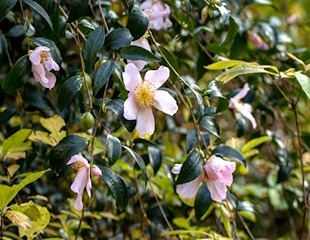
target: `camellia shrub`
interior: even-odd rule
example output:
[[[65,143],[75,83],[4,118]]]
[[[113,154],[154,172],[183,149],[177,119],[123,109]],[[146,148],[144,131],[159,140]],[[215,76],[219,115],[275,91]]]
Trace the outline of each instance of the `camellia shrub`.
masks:
[[[277,0],[109,0],[0,0],[0,239],[256,239],[310,239],[310,127],[309,100],[310,96],[309,1]]]

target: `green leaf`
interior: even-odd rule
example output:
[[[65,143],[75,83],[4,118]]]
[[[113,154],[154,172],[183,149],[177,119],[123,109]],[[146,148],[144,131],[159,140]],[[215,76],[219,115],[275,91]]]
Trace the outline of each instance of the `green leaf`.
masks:
[[[164,62],[168,61],[171,65],[176,71],[177,72],[179,72],[179,65],[176,59],[172,53],[167,49],[161,46],[159,46],[159,47],[164,58],[163,57],[163,62]],[[174,81],[178,78],[175,73],[174,73],[169,65],[169,64],[166,65],[171,69],[171,74],[170,76],[173,81]]]
[[[24,57],[19,58],[15,64],[6,76],[6,77],[2,84],[2,89],[6,92],[13,92],[20,88],[25,84],[28,79],[30,71],[30,63],[28,55],[22,56]]]
[[[132,8],[130,12],[129,17],[126,28],[127,28],[130,30],[132,37],[133,35],[133,40],[136,40],[142,37],[145,33],[149,24],[149,21],[147,15],[143,13],[143,11],[140,6],[139,4],[135,3]]]
[[[24,214],[30,219],[31,223],[31,227],[26,229],[23,229],[19,227],[19,233],[20,237],[26,236],[28,240],[29,239],[32,239],[41,233],[42,230],[47,226],[50,221],[50,214],[48,209],[32,202],[33,201],[29,201],[29,202],[18,205],[16,204],[9,207],[13,210],[20,212]]]
[[[119,139],[115,137],[110,134],[108,134],[107,139],[107,156],[109,161],[109,165],[111,166],[120,158],[122,151],[122,147],[121,143]]]
[[[148,62],[157,62],[161,60],[160,58],[159,58],[149,51],[141,47],[133,45],[129,45],[124,47],[120,50],[120,54],[123,58],[131,60],[142,60]]]
[[[82,80],[80,75],[75,75],[66,80],[60,88],[58,95],[58,107],[60,111],[63,111],[66,106],[71,102],[76,94],[81,88],[83,84]]]
[[[239,162],[245,166],[246,166],[246,161],[241,153],[235,149],[231,147],[222,145],[215,148],[212,152],[215,155],[217,155],[223,158],[228,158],[235,161]]]
[[[199,125],[218,138],[220,138],[219,133],[219,127],[214,117],[212,116],[205,116],[200,120]]]
[[[94,95],[96,95],[99,91],[104,85],[110,77],[115,67],[113,62],[109,60],[108,60],[101,65],[95,75],[93,86]]]
[[[258,138],[252,139],[249,141],[242,147],[241,152],[244,153],[245,153],[253,149],[263,143],[267,142],[271,140],[271,137],[269,136],[263,136]]]
[[[27,16],[25,19],[25,20],[23,28],[26,36],[29,37],[33,36],[35,33],[35,29],[34,27],[29,20]]]
[[[102,178],[105,183],[107,184],[111,191],[113,196],[116,201],[117,208],[121,211],[125,210],[128,204],[128,193],[126,185],[123,179],[117,174],[108,168],[104,167],[101,167],[102,174]]]
[[[162,162],[162,158],[163,158],[161,150],[159,148],[152,146],[148,146],[148,154],[149,160],[154,171],[154,176],[157,173],[160,168]]]
[[[294,74],[298,82],[302,89],[310,100],[310,78],[307,76],[298,71],[299,72],[295,72]]]
[[[31,144],[30,146],[25,142],[28,138],[32,131],[31,129],[21,129],[12,135],[8,138],[3,141],[2,155],[5,156],[11,153],[16,152],[25,151],[31,149]]]
[[[47,172],[51,170],[49,169],[46,170],[34,173],[31,173],[24,178],[19,184],[14,185],[11,187],[4,185],[0,185],[0,193],[1,191],[0,198],[0,209],[4,209],[15,197],[21,189],[22,189],[27,185],[35,181],[45,174]]]
[[[40,15],[44,18],[52,30],[53,30],[53,25],[48,13],[45,10],[41,5],[36,2],[32,0],[23,0],[23,2],[24,2],[32,8]]]
[[[132,157],[138,165],[142,172],[142,174],[145,180],[149,179],[148,178],[146,170],[146,168],[144,160],[135,152],[128,147],[123,145],[123,147]]]
[[[202,184],[197,193],[195,200],[194,206],[196,217],[199,221],[209,208],[212,202],[212,200],[210,192],[206,184]]]
[[[38,37],[33,39],[33,43],[37,45],[38,46],[45,46],[51,49],[50,50],[50,51],[53,58],[57,63],[59,65],[61,65],[62,61],[61,53],[60,52],[54,41],[51,40],[43,37]]]
[[[105,44],[106,49],[117,50],[121,48],[127,44],[132,41],[133,38],[129,30],[125,28],[117,28],[119,29],[115,29],[109,33],[106,37]]]
[[[1,0],[0,3],[0,23],[7,14],[15,5],[17,1],[18,0]]]
[[[67,22],[69,23],[74,21],[78,19],[83,16],[86,16],[88,13],[88,0],[71,0],[70,3],[70,9],[68,18]]]
[[[193,149],[188,155],[185,161],[182,166],[180,173],[176,182],[176,184],[181,184],[189,182],[193,180],[199,176],[202,173],[203,169],[203,159],[198,149]]]
[[[19,112],[17,108],[13,107],[9,107],[4,110],[4,111],[0,113],[0,125],[4,125],[15,115]]]
[[[91,32],[83,48],[83,56],[85,60],[85,62],[86,72],[90,72],[96,60],[96,58],[97,54],[102,47],[104,43],[105,39],[105,32],[103,28],[102,27],[98,27],[98,28]]]
[[[231,43],[234,39],[238,31],[238,25],[237,25],[232,17],[230,17],[229,22],[229,26],[228,33],[224,41],[219,45],[221,46],[225,46]]]
[[[81,152],[87,145],[88,144],[85,138],[82,137],[77,135],[69,135],[64,138],[55,146],[51,149],[50,156],[50,166],[57,174],[65,168],[67,163],[72,156]]]
[[[236,60],[229,60],[225,61],[221,61],[205,66],[206,69],[211,70],[222,70],[226,68],[228,68],[241,64],[245,63],[244,61]]]
[[[56,143],[57,143],[63,139],[66,135],[66,131],[62,130],[61,129],[66,126],[66,124],[64,120],[58,115],[54,115],[53,117],[47,118],[40,118],[40,121],[41,125],[51,133],[49,137],[54,139]]]

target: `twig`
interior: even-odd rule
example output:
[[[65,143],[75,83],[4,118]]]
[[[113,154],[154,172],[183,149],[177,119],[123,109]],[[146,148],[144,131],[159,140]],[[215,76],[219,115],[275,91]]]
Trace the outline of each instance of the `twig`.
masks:
[[[77,231],[75,238],[75,240],[77,240],[80,232],[83,220],[84,214],[84,207],[82,210],[82,214],[80,219]]]

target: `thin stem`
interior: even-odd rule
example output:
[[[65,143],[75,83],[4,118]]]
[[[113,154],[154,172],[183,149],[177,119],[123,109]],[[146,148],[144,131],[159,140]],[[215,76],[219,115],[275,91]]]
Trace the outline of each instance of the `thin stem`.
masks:
[[[237,239],[240,239],[237,228],[235,220],[235,217],[229,205],[231,204],[232,205],[230,201],[227,199],[226,200],[227,206],[230,216],[232,220],[233,226],[234,231]]]
[[[250,238],[251,240],[255,240],[255,239],[246,223],[245,223],[243,218],[238,211],[237,214],[246,232]]]
[[[102,7],[100,1],[101,0],[98,0],[98,5],[100,13],[102,19],[102,23],[108,33],[110,32],[108,31],[110,31],[105,18]]]
[[[83,220],[84,216],[84,207],[82,210],[82,214],[80,219],[77,231],[75,238],[75,240],[77,240],[80,232]]]

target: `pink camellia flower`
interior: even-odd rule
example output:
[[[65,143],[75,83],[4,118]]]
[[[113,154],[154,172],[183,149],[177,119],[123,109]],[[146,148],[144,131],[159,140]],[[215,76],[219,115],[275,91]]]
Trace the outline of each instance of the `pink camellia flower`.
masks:
[[[250,32],[248,35],[249,41],[258,49],[265,51],[269,50],[269,47],[267,43],[255,32]]]
[[[170,7],[166,4],[163,3],[159,0],[146,0],[141,4],[141,8],[143,9],[145,14],[148,16],[149,20],[149,27],[156,30],[159,30],[163,28],[166,29],[172,26],[172,22],[170,21],[169,16],[171,12]]]
[[[141,38],[131,42],[131,45],[138,46],[143,48],[151,52],[151,48],[149,43],[146,38],[143,37]],[[140,60],[127,60],[128,63],[132,63],[137,67],[139,71],[141,71],[147,63],[146,61]]]
[[[229,99],[229,108],[236,110],[238,112],[250,121],[254,130],[257,126],[256,121],[253,115],[252,114],[252,106],[248,103],[244,103],[240,101],[241,99],[245,97],[250,90],[248,83],[245,83],[243,87],[236,95]]]
[[[156,70],[150,70],[145,73],[144,80],[143,82],[138,69],[134,64],[131,63],[126,65],[123,74],[125,88],[129,91],[128,97],[124,104],[124,117],[129,120],[137,120],[136,129],[139,134],[143,136],[148,134],[150,135],[154,133],[155,127],[154,117],[152,111],[153,106],[159,110],[171,116],[177,112],[178,108],[176,100],[166,91],[157,89],[164,84],[169,77],[171,71],[166,67],[161,66]]]
[[[204,171],[197,177],[193,180],[189,182],[183,184],[177,185],[177,193],[187,198],[193,198],[198,191],[199,186],[201,182],[205,182],[210,192],[211,198],[215,201],[220,202],[226,198],[227,190],[227,186],[231,185],[233,181],[233,177],[232,174],[235,170],[236,165],[234,162],[230,162],[226,161],[219,157],[213,156],[207,160],[204,166]],[[176,164],[171,171],[175,174],[179,174],[182,166],[182,164]]]
[[[40,46],[36,48],[29,54],[29,58],[32,63],[32,69],[34,76],[35,80],[40,83],[43,87],[48,88],[50,89],[54,87],[56,82],[56,77],[53,73],[49,72],[52,70],[59,71],[59,68],[60,69],[58,65],[53,59],[50,53],[50,49],[44,46]]]
[[[97,176],[101,176],[102,174],[101,170],[96,166],[92,166],[91,168],[88,162],[83,156],[79,155],[73,155],[67,164],[68,165],[72,164],[72,168],[76,170],[77,174],[71,186],[71,190],[76,193],[77,193],[77,197],[75,202],[74,205],[77,210],[80,211],[83,209],[83,205],[82,198],[85,187],[89,197],[91,197],[91,193],[92,185],[90,175],[91,171],[93,175]]]

